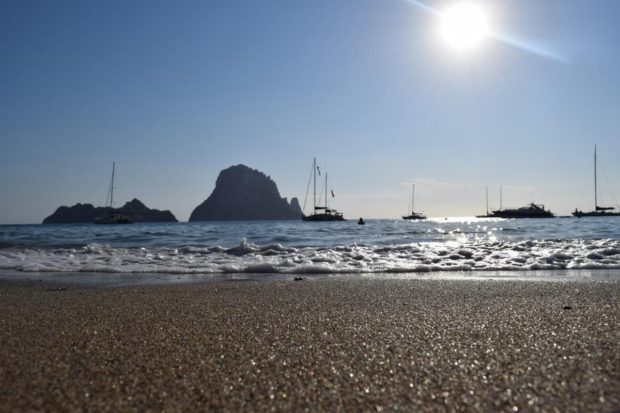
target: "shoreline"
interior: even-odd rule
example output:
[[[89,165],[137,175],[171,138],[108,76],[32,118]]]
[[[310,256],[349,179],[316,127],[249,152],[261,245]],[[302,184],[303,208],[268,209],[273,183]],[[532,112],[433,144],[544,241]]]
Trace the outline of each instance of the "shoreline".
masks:
[[[428,411],[432,410],[505,411],[614,411],[620,408],[620,282],[525,282],[518,280],[427,279],[366,277],[322,277],[293,282],[286,280],[125,286],[121,288],[72,284],[65,289],[50,288],[48,283],[2,281],[0,308],[0,342],[4,343],[0,358],[0,410],[183,410],[210,409],[223,411],[264,410]]]
[[[108,273],[86,272],[38,272],[0,271],[0,285],[6,282],[62,284],[95,287],[122,287],[234,282],[261,282],[292,281],[298,278],[313,280],[329,278],[341,279],[414,280],[462,280],[479,281],[500,280],[507,281],[592,282],[620,282],[620,269],[565,270],[515,270],[505,271],[501,270],[453,271],[365,273],[354,274],[350,273],[234,273],[200,274],[150,273]]]

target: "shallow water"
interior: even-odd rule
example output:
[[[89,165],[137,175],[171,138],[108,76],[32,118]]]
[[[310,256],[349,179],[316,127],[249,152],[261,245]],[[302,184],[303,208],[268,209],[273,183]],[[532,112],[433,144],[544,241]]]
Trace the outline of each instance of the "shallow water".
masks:
[[[424,273],[466,271],[518,271],[620,269],[620,218],[571,218],[511,220],[464,218],[452,218],[413,222],[398,220],[367,220],[367,225],[359,226],[356,221],[317,223],[294,221],[269,221],[144,224],[108,226],[86,224],[74,225],[0,225],[0,270],[15,272],[195,274],[267,274]]]

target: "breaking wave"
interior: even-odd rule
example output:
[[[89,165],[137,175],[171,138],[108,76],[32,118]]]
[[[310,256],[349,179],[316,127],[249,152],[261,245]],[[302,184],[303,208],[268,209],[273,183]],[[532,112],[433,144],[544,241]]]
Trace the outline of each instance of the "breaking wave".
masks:
[[[233,247],[207,246],[122,248],[93,243],[79,247],[52,248],[48,247],[7,247],[0,249],[0,270],[27,272],[55,272],[209,274],[243,273],[262,274],[328,274],[351,273],[382,273],[452,271],[504,271],[582,269],[620,269],[620,241],[612,239],[598,240],[570,239],[536,240],[512,241],[483,240],[413,243],[408,244],[372,246],[356,244],[324,247],[292,247],[279,244],[257,245],[243,240]]]

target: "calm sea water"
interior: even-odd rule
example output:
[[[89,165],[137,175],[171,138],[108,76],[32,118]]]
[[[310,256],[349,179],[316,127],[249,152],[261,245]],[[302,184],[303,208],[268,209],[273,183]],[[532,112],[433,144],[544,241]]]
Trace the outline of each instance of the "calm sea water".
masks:
[[[363,227],[355,221],[320,223],[293,221],[227,222],[145,224],[107,226],[86,224],[82,225],[0,225],[0,271],[23,272],[205,274],[245,273],[260,274],[407,273],[446,271],[498,270],[505,271],[576,269],[620,269],[620,218],[567,218],[510,220],[464,218],[452,218],[413,222],[398,220],[368,220]]]

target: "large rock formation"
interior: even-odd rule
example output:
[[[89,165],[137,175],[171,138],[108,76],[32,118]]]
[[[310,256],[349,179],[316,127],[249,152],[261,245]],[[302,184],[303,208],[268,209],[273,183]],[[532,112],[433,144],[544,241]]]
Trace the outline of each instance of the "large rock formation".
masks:
[[[274,181],[260,171],[252,169],[244,165],[236,165],[221,171],[217,179],[215,188],[209,197],[201,204],[195,208],[188,221],[231,220],[274,220],[301,219],[302,213],[297,198],[292,198],[290,204],[287,199],[281,197]]]
[[[59,207],[54,213],[43,220],[43,224],[66,223],[93,223],[96,217],[107,216],[113,209],[109,207],[95,207],[91,204],[83,204],[79,203],[70,207],[64,206]],[[146,207],[142,202],[137,199],[133,199],[132,201],[128,202],[120,208],[114,209],[115,212],[128,216],[135,222],[178,222],[174,215],[168,210],[162,211]]]

